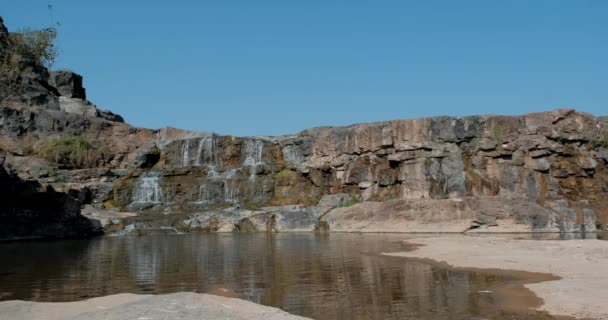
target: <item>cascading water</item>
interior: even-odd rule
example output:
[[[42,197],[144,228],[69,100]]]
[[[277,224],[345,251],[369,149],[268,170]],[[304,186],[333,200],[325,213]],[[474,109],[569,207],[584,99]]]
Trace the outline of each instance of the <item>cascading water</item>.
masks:
[[[224,182],[220,180],[212,180],[210,181],[206,181],[202,183],[199,189],[200,199],[200,203],[204,204],[219,203],[224,202]]]
[[[257,171],[256,173],[258,165],[264,164],[262,159],[263,153],[263,141],[259,140],[246,140],[245,142],[244,151],[245,155],[245,159],[243,163],[246,166],[250,166],[250,180],[255,182]]]
[[[150,172],[141,176],[140,176],[133,192],[133,203],[161,203],[163,200],[163,194],[162,189],[159,184],[160,174],[156,172]]]
[[[252,186],[242,184],[248,182],[243,180],[240,174],[244,168],[233,169],[227,170],[223,167],[217,142],[217,136],[213,135],[208,135],[197,140],[191,140],[194,144],[199,143],[196,147],[196,155],[188,156],[188,160],[184,161],[184,165],[204,166],[208,168],[207,177],[201,180],[198,192],[198,200],[194,203],[203,204],[231,203],[235,204],[239,203],[243,191],[247,192]],[[255,182],[257,173],[259,166],[264,164],[263,159],[263,152],[264,145],[263,140],[255,139],[246,139],[243,143],[242,154],[243,166],[248,168],[249,176],[249,184]],[[185,142],[183,148],[182,153],[186,156],[186,151],[189,152],[190,144]]]
[[[182,167],[185,167],[189,165],[190,161],[190,152],[191,140],[186,140],[182,145]]]
[[[199,141],[195,163],[196,166],[206,165],[209,166],[221,166],[220,160],[218,152],[217,140],[215,135],[211,135],[201,138]]]
[[[232,179],[230,180],[226,180],[224,183],[224,198],[226,202],[231,203],[238,203],[240,194],[239,184],[238,180]]]
[[[245,154],[245,158],[244,165],[248,165],[253,166],[263,163],[262,159],[263,151],[263,141],[259,140],[246,140],[244,150]]]
[[[220,175],[214,178],[207,179],[200,185],[199,192],[200,198],[199,203],[203,204],[224,203],[222,202],[234,203],[238,203],[240,194],[240,183],[236,176],[237,169],[233,169],[227,171]]]

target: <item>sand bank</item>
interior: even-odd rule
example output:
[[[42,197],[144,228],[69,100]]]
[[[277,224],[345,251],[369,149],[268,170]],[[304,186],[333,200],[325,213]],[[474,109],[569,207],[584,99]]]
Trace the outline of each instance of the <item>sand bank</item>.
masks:
[[[608,319],[608,304],[605,300],[608,296],[608,241],[594,240],[572,240],[564,241],[542,240],[519,240],[496,237],[456,235],[413,239],[406,242],[420,245],[410,252],[388,253],[386,255],[416,258],[430,259],[440,262],[444,262],[452,266],[462,268],[513,270],[549,274],[559,277],[554,280],[526,284],[524,285],[544,301],[539,308],[553,314],[571,316],[578,318]]]

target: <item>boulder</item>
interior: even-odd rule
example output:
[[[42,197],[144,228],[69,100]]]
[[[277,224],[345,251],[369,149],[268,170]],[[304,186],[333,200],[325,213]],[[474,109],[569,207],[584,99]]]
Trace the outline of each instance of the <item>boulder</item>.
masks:
[[[56,88],[60,95],[64,97],[71,98],[75,98],[85,100],[86,96],[85,88],[83,86],[83,77],[71,71],[54,71],[50,72],[49,83],[52,87]]]
[[[532,201],[497,197],[478,197],[472,198],[439,200],[435,199],[421,199],[393,200],[382,202],[365,202],[348,207],[333,209],[321,218],[321,222],[327,226],[330,231],[353,232],[462,232],[480,228],[484,232],[507,232],[558,231],[555,221],[555,214]]]
[[[59,99],[60,110],[67,113],[71,113],[87,117],[95,117],[98,115],[96,106],[88,101],[77,98],[73,98],[64,96],[60,96]]]

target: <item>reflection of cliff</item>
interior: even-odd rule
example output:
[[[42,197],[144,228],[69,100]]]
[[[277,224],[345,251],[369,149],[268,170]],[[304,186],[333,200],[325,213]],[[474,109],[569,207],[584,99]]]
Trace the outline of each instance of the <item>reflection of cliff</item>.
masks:
[[[400,237],[338,234],[323,235],[305,234],[239,234],[233,235],[192,235],[136,238],[104,238],[86,241],[16,244],[0,245],[0,256],[12,255],[15,259],[0,267],[0,285],[3,291],[12,293],[1,299],[26,299],[67,301],[122,292],[153,293],[188,291],[204,292],[220,287],[236,291],[246,299],[317,319],[381,319],[389,315],[405,318],[445,318],[447,314],[458,318],[495,315],[495,303],[476,293],[502,281],[501,278],[437,269],[425,264],[375,255],[380,251],[396,249]]]

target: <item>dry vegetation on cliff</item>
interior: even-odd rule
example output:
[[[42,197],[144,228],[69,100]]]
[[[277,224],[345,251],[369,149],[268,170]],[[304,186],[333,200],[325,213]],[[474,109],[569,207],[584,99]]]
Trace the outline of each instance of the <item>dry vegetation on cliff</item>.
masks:
[[[72,168],[77,169],[98,167],[110,158],[110,152],[108,148],[104,146],[96,148],[90,143],[80,136],[65,136],[67,137],[50,138],[39,143],[36,147],[36,154],[41,157],[61,167]]]

